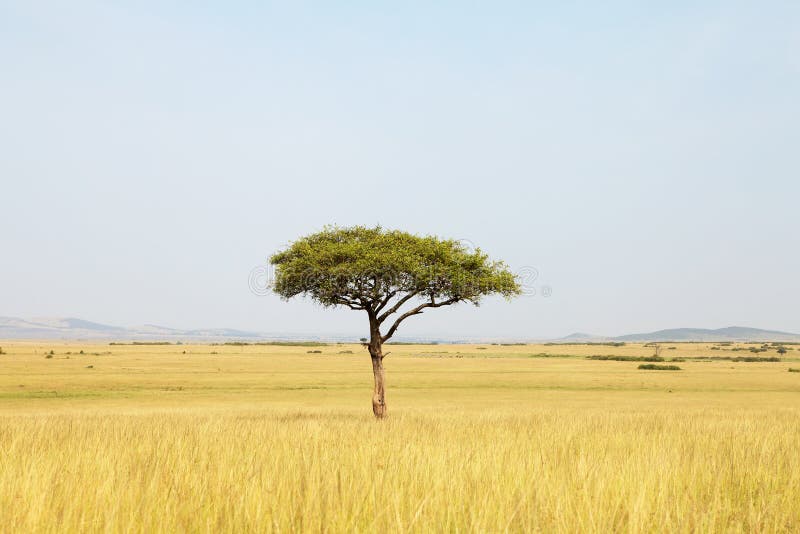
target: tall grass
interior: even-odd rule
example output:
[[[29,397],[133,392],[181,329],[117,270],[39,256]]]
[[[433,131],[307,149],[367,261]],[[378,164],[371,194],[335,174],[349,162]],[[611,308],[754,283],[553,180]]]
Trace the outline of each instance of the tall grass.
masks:
[[[5,528],[11,531],[263,531],[535,531],[796,531],[800,526],[800,461],[795,450],[800,439],[796,414],[733,414],[721,410],[619,414],[565,409],[550,414],[533,410],[521,415],[488,413],[480,415],[462,413],[402,415],[381,423],[359,415],[307,410],[208,416],[199,411],[180,414],[142,415],[11,417],[0,428],[0,504]]]
[[[352,355],[308,355],[303,348],[270,347],[267,359],[263,347],[220,347],[221,355],[208,354],[199,346],[190,357],[171,347],[125,347],[112,355],[43,360],[41,346],[14,346],[0,379],[0,532],[247,532],[251,531],[402,532],[689,532],[800,532],[800,412],[797,377],[767,362],[732,368],[728,362],[687,362],[682,373],[641,373],[632,364],[574,359],[491,358],[433,359],[414,356],[425,347],[397,347],[388,359],[390,418],[374,422],[369,409],[371,371],[357,344]],[[510,354],[528,354],[530,347],[502,347]]]

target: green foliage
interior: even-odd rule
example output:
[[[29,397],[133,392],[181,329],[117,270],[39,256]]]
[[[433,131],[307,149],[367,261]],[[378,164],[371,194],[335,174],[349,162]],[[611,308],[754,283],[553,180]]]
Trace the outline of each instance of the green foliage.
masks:
[[[398,341],[392,341],[385,343],[388,345],[415,345],[413,346],[421,345],[425,346],[432,345],[439,345],[439,341],[412,341],[408,342]],[[368,340],[365,338],[361,338],[363,339],[362,344]]]
[[[800,368],[790,368],[789,367],[788,372],[799,373],[800,373]]]
[[[544,344],[545,347],[562,346],[566,347],[569,346],[590,346],[622,347],[626,346],[624,341],[585,341],[581,343],[570,343],[554,342],[552,341]],[[520,345],[524,345],[526,343],[520,343]],[[493,343],[494,346],[498,343]]]
[[[701,361],[720,361],[743,362],[779,362],[782,360],[777,357],[743,356],[732,357],[730,356],[701,356],[697,357],[691,356],[685,358],[690,360]]]
[[[270,262],[277,267],[273,290],[285,299],[303,294],[326,306],[344,305],[355,309],[365,309],[365,304],[377,306],[389,295],[413,294],[419,298],[431,301],[467,301],[477,304],[484,295],[497,294],[510,298],[519,294],[521,290],[515,277],[502,262],[491,261],[481,250],[470,251],[458,241],[429,236],[422,237],[405,232],[360,226],[342,228],[330,226],[319,232],[295,241],[285,250],[272,255]]]
[[[638,366],[638,369],[643,370],[666,370],[670,371],[675,370],[681,370],[681,367],[674,365],[669,365],[647,364],[642,364]]]
[[[663,362],[665,358],[658,356],[626,356],[604,355],[593,355],[586,358],[590,360],[611,361],[633,361],[656,362]]]
[[[172,342],[162,341],[135,341],[130,343],[120,342],[111,342],[108,344],[112,346],[116,345],[121,346],[127,345],[131,345],[138,346],[136,345],[148,346],[152,345],[156,346],[161,345],[172,345]]]
[[[516,278],[503,262],[492,261],[480,250],[471,251],[458,241],[430,236],[418,236],[406,232],[361,226],[345,227],[330,226],[319,232],[302,238],[269,259],[275,267],[274,292],[287,300],[298,295],[306,296],[325,306],[342,306],[367,312],[370,322],[370,342],[361,341],[373,353],[378,354],[381,344],[389,340],[403,321],[428,309],[468,302],[477,306],[483,296],[497,294],[509,299],[522,293]],[[395,313],[400,313],[385,333],[381,334],[381,325]]]
[[[212,343],[212,346],[270,346],[309,347],[328,346],[328,343],[312,341],[268,341],[266,342],[234,342]]]

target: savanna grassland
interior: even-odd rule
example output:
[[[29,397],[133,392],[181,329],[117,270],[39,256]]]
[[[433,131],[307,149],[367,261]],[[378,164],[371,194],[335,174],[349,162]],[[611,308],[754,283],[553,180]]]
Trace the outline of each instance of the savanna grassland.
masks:
[[[651,357],[654,348],[641,345],[387,345],[388,419],[378,422],[371,415],[372,375],[368,353],[358,345],[292,346],[127,345],[4,341],[0,364],[0,532],[149,531],[236,532],[250,531],[499,532],[509,531],[672,532],[800,532],[800,372],[800,346],[790,346],[779,362],[749,362],[715,358],[754,356],[748,349],[759,345],[663,344],[662,358],[679,360],[680,371],[639,371],[637,361],[589,360],[587,356]],[[777,357],[774,346],[757,357]]]

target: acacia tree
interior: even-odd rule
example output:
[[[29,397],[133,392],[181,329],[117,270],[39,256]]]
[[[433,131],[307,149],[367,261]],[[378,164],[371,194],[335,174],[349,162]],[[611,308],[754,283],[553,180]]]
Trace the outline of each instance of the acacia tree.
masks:
[[[286,300],[299,295],[307,296],[326,307],[340,306],[366,312],[369,322],[369,337],[363,342],[371,357],[374,376],[373,410],[375,417],[382,418],[386,415],[384,358],[383,345],[393,336],[404,321],[427,310],[467,302],[478,305],[483,296],[497,294],[509,299],[521,293],[518,281],[503,262],[490,260],[480,249],[470,251],[459,241],[429,236],[418,236],[406,232],[359,226],[342,228],[333,226],[291,243],[286,249],[273,255],[269,260],[275,267],[274,291]]]

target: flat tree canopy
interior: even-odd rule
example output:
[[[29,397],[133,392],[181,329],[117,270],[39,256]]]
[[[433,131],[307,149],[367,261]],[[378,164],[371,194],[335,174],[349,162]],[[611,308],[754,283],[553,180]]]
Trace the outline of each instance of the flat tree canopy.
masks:
[[[430,236],[419,236],[405,232],[374,227],[355,226],[343,228],[332,226],[293,242],[287,249],[273,255],[269,260],[276,268],[273,290],[285,300],[302,294],[325,306],[341,306],[366,312],[369,318],[370,334],[367,346],[371,355],[376,378],[376,395],[373,400],[375,415],[381,418],[385,412],[383,386],[382,345],[393,336],[403,321],[412,316],[422,314],[425,310],[466,302],[478,305],[483,296],[497,294],[509,299],[521,293],[517,279],[503,262],[490,260],[480,249],[470,250],[458,241]]]

